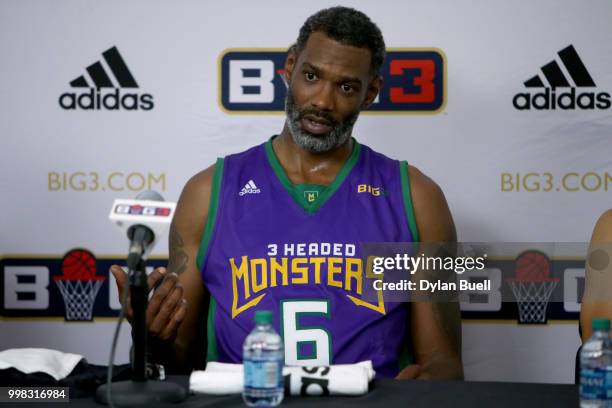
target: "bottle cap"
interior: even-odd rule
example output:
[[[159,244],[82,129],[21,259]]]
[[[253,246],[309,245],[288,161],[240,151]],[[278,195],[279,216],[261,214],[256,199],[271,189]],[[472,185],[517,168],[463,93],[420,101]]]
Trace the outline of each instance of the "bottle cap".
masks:
[[[592,329],[594,330],[598,330],[609,331],[610,329],[610,320],[607,318],[594,318],[592,321]]]
[[[258,324],[271,324],[272,322],[272,312],[268,310],[259,310],[255,312],[255,322]]]

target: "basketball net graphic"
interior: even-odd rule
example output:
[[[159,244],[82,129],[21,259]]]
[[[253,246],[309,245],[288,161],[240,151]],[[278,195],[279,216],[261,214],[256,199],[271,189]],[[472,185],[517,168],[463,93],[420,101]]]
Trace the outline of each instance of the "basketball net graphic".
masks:
[[[95,299],[105,277],[96,275],[96,260],[92,253],[83,249],[75,249],[68,252],[64,257],[62,264],[63,276],[57,276],[53,278],[59,289],[64,300],[65,308],[65,316],[67,321],[88,321],[92,320],[92,312]]]
[[[550,278],[550,261],[546,255],[538,251],[531,250],[523,253],[516,258],[516,277],[507,279],[510,285],[518,305],[519,313],[519,323],[543,324],[546,323],[546,314],[548,302],[552,293],[559,282],[559,278]]]

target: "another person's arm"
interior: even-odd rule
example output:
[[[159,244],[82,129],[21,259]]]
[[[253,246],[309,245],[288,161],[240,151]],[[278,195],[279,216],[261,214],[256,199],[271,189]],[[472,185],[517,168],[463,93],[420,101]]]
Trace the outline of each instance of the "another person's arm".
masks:
[[[612,320],[612,208],[601,215],[595,226],[592,236],[586,260],[585,279],[585,292],[583,298],[580,315],[580,321],[582,332],[582,341],[584,342],[590,337],[592,332],[591,324],[593,317],[606,317]]]
[[[396,378],[403,379],[417,378],[422,379],[463,379],[463,369],[461,357],[461,318],[458,302],[414,301],[411,304],[411,333],[416,362],[401,371]],[[456,233],[454,223],[442,190],[434,182],[414,167],[409,167],[409,175],[414,209],[421,242],[456,242]]]

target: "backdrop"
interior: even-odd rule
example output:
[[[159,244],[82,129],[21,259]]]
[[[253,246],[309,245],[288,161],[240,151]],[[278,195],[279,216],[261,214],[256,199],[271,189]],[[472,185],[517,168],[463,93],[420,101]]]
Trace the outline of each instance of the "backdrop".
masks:
[[[280,77],[285,50],[296,38],[299,27],[309,15],[336,2],[313,0],[308,5],[266,0],[256,2],[58,1],[3,0],[0,6],[0,132],[2,139],[0,237],[2,313],[0,347],[48,347],[84,354],[91,362],[106,364],[118,301],[107,268],[126,253],[127,241],[106,219],[114,198],[132,198],[143,189],[157,189],[167,200],[176,201],[186,180],[221,156],[244,150],[280,132],[284,118],[282,111],[285,86]],[[598,215],[610,206],[612,189],[611,28],[612,2],[543,0],[538,2],[444,1],[383,1],[347,1],[343,4],[361,9],[381,27],[390,52],[383,70],[386,84],[371,112],[363,113],[353,133],[358,140],[396,159],[406,159],[434,179],[444,189],[462,241],[499,242],[587,242]],[[464,305],[463,354],[467,380],[572,382],[575,351],[579,344],[577,320],[584,265],[582,252],[547,259],[572,282],[570,301],[549,304],[547,319],[533,324],[521,320],[516,305],[485,300],[479,305]],[[81,302],[94,304],[91,317],[81,304],[69,314],[57,277],[72,272],[79,261],[97,274]],[[151,265],[163,264],[168,250],[163,236]],[[123,328],[118,361],[127,362],[128,330]]]

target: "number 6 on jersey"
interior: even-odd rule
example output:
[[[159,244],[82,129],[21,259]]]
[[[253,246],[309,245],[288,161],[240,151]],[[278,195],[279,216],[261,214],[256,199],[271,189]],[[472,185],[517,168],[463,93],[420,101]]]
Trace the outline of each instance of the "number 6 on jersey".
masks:
[[[331,361],[331,335],[325,328],[314,326],[302,327],[300,324],[300,317],[308,315],[319,315],[323,318],[330,319],[329,301],[324,300],[283,300],[281,303],[281,335],[284,341],[285,353],[285,365],[314,366],[323,366],[330,365]],[[305,355],[303,347],[310,345],[311,352]]]

